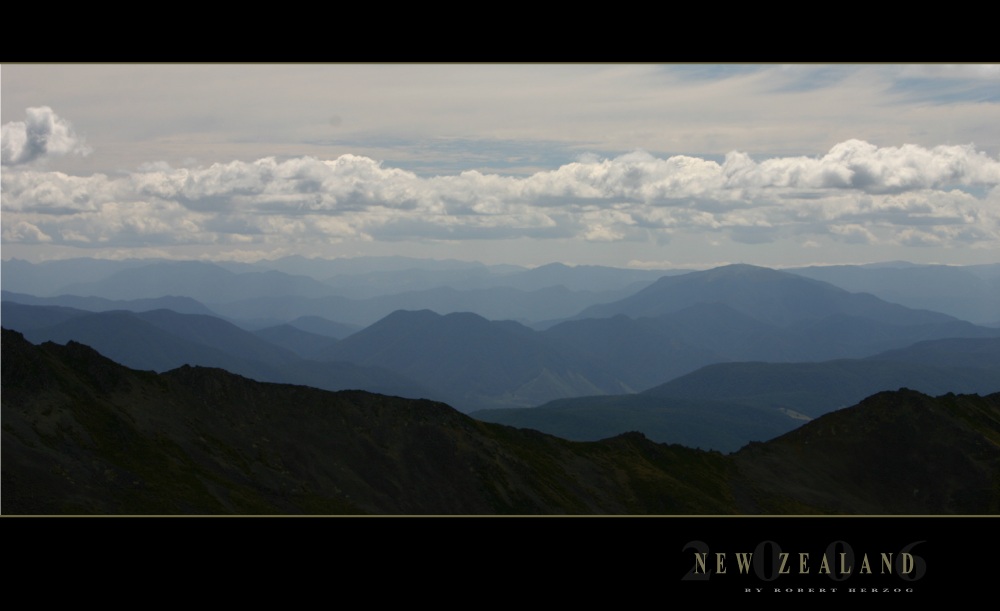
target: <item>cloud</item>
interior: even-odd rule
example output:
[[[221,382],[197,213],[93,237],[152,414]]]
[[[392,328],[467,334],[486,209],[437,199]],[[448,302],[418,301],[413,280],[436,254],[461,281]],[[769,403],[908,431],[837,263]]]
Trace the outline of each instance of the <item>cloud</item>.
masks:
[[[27,164],[46,157],[73,154],[88,155],[90,150],[79,137],[75,135],[69,122],[59,117],[47,106],[26,108],[27,121],[10,122],[3,125],[0,140],[0,159],[3,165],[13,166]]]
[[[13,225],[9,223],[4,225],[2,232],[2,236],[4,240],[26,243],[44,243],[51,242],[52,238],[40,230],[37,226],[25,221],[17,221]]]
[[[842,241],[849,244],[873,244],[879,242],[875,234],[863,225],[855,224],[835,224],[830,227],[831,233]]]
[[[100,174],[83,177],[20,167],[2,173],[4,240],[27,243],[46,239],[65,244],[266,244],[276,249],[293,244],[383,240],[575,239],[581,242],[662,241],[685,232],[694,235],[723,234],[738,244],[765,244],[793,238],[800,244],[813,238],[865,244],[974,244],[1000,241],[1000,162],[971,146],[881,147],[859,140],[846,140],[818,157],[788,156],[755,161],[748,154],[734,150],[721,162],[685,155],[660,158],[642,150],[611,158],[586,156],[573,163],[521,177],[465,171],[458,174],[424,177],[365,156],[347,154],[328,160],[312,157],[268,158],[177,168],[164,163],[147,163],[131,174],[113,178]]]
[[[938,146],[930,149],[914,145],[881,148],[862,140],[849,140],[834,146],[826,155],[819,158],[797,157],[769,159],[757,164],[745,154],[734,152],[727,155],[723,170],[728,188],[854,189],[870,193],[883,193],[958,185],[994,185],[1000,183],[1000,162],[983,153],[976,151],[973,146]]]

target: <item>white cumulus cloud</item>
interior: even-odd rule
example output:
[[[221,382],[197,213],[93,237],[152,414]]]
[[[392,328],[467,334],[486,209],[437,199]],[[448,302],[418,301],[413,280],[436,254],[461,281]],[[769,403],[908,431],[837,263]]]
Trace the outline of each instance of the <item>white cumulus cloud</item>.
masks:
[[[850,140],[834,145],[826,155],[818,158],[798,157],[777,158],[755,163],[744,154],[736,152],[728,154],[725,165],[726,184],[730,187],[821,189],[839,189],[846,188],[875,193],[950,186],[993,185],[1000,183],[1000,162],[968,145],[962,146],[940,146],[929,148],[912,145],[893,147],[882,147],[860,140]]]
[[[365,156],[347,154],[328,160],[308,156],[280,159],[274,157],[177,169],[163,163],[145,163],[133,174],[77,176],[20,167],[2,173],[4,240],[25,243],[51,242],[71,244],[265,244],[275,248],[313,242],[393,240],[532,239],[575,239],[582,242],[657,241],[686,232],[695,235],[723,234],[741,244],[828,239],[849,243],[925,245],[1000,243],[1000,162],[970,146],[915,146],[881,147],[859,140],[848,140],[815,157],[793,156],[756,161],[744,152],[733,151],[721,162],[684,155],[659,158],[642,150],[612,158],[582,157],[579,161],[522,177],[466,171],[453,175],[421,176]]]
[[[55,114],[51,108],[43,106],[26,108],[26,121],[15,121],[3,124],[0,139],[0,160],[2,164],[11,166],[25,164],[50,156],[74,154],[89,155],[90,149],[74,132],[69,122]]]

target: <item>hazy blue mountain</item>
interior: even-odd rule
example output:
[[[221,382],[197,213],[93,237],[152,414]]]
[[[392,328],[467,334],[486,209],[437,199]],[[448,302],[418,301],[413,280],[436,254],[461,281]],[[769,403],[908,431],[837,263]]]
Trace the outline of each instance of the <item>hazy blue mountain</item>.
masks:
[[[328,349],[338,341],[334,338],[309,332],[289,324],[284,324],[253,331],[254,334],[270,343],[291,351],[300,357],[308,359]]]
[[[358,325],[354,325],[336,322],[320,316],[301,316],[287,322],[289,325],[311,333],[337,339],[341,339],[354,333],[364,327]]]
[[[625,383],[629,392],[640,391],[663,383],[711,363],[749,361],[781,362],[786,363],[864,357],[930,339],[969,337],[999,337],[998,331],[945,316],[945,322],[916,325],[897,325],[844,315],[834,315],[818,320],[805,320],[785,327],[759,320],[721,303],[705,303],[656,316],[632,319],[622,314],[609,318],[596,318],[563,322],[543,332],[542,336],[563,348],[604,362],[607,370]]]
[[[262,263],[221,266],[194,261],[156,262],[119,269],[94,263],[88,268],[92,277],[100,269],[109,276],[79,285],[111,292],[197,294],[225,299],[207,304],[243,330],[214,316],[186,317],[168,311],[140,316],[177,339],[212,348],[238,360],[232,365],[247,375],[287,376],[260,367],[284,367],[306,356],[389,369],[404,378],[420,380],[424,387],[465,409],[538,405],[557,398],[644,391],[713,363],[753,361],[796,363],[860,358],[926,340],[997,337],[1000,332],[943,314],[889,303],[867,293],[854,293],[801,275],[748,265],[732,265],[701,272],[674,273],[554,264],[528,269],[390,258],[379,262],[383,269],[364,273],[364,261],[288,259],[281,264],[290,270],[344,270],[340,277],[366,280],[413,277],[420,282],[457,281],[493,283],[481,289],[463,289],[445,286],[356,300],[330,294],[335,288],[309,277],[256,267]],[[64,339],[79,315],[70,311],[29,314],[7,309],[3,312],[25,330],[61,324]],[[161,296],[109,302],[104,298],[71,297],[73,303],[107,306],[120,303],[136,309],[172,302]],[[537,332],[508,319],[538,320],[583,310],[583,314]],[[352,341],[333,344],[298,331],[345,338]],[[583,308],[586,304],[631,292],[637,286],[644,287],[618,300]],[[993,281],[991,266],[968,273]],[[428,315],[392,315],[402,310],[433,310]],[[189,297],[181,297],[177,307],[198,307]],[[600,293],[585,287],[617,286]],[[224,366],[217,356],[205,364]],[[2,301],[21,298],[5,292]]]
[[[471,312],[491,320],[535,321],[563,317],[592,304],[622,295],[620,291],[608,291],[598,292],[570,290],[562,286],[550,286],[543,288],[525,290],[508,287],[494,287],[475,290],[459,290],[448,287],[442,287],[416,292],[407,292],[365,300],[363,305],[372,312],[382,312],[386,315],[400,309],[416,310],[428,309],[443,315],[458,312]]]
[[[894,264],[818,266],[785,270],[802,276],[824,281],[852,292],[868,292],[886,301],[913,308],[937,311],[979,324],[991,324],[1000,320],[1000,264],[976,266],[920,265],[898,263]]]
[[[278,294],[225,302],[212,303],[212,308],[222,315],[246,325],[271,325],[306,316],[318,316],[346,324],[367,326],[398,310],[431,310],[441,314],[472,312],[491,320],[517,320],[526,322],[567,316],[590,304],[621,296],[622,292],[610,291],[599,293],[569,290],[562,287],[550,287],[531,291],[527,291],[506,287],[496,287],[472,290],[459,290],[449,287],[437,287],[418,291],[407,291],[361,299],[352,299],[340,296],[308,297]]]
[[[364,327],[371,322],[360,323],[355,321],[368,319],[360,302],[340,296],[308,297],[274,294],[233,301],[221,301],[210,305],[222,316],[237,323],[244,328],[257,329],[286,323],[296,319],[313,317],[321,318],[354,328]]]
[[[690,445],[730,452],[751,441],[766,440],[800,426],[802,422],[855,403],[872,394],[886,390],[908,388],[929,394],[962,393],[990,394],[1000,391],[1000,338],[931,340],[865,359],[839,360],[809,363],[780,363],[740,362],[709,365],[638,394],[568,398],[527,409],[475,411],[472,415],[486,421],[534,429],[580,441],[600,439],[629,430],[638,430],[654,441]]]
[[[267,364],[278,365],[287,363],[295,358],[292,351],[277,346],[233,324],[218,318],[210,316],[181,314],[167,310],[157,310],[148,312],[137,313],[138,317],[177,337],[217,348],[231,354]]]
[[[496,286],[505,286],[526,291],[532,291],[550,287],[560,286],[573,291],[597,292],[610,291],[625,291],[631,293],[639,290],[665,275],[677,275],[685,272],[674,270],[647,270],[588,265],[569,266],[561,263],[551,263],[530,269],[497,277],[495,281]]]
[[[568,353],[548,343],[536,332],[514,321],[490,321],[473,313],[456,313],[443,316],[426,310],[422,311],[397,311],[372,325],[339,342],[326,353],[327,358],[387,368],[435,388],[446,389],[462,398],[454,405],[463,411],[501,405],[535,405],[557,397],[618,392],[622,392],[623,385],[599,363],[580,355]]]
[[[891,324],[855,316],[835,315],[823,320],[796,325],[793,329],[802,339],[805,345],[814,347],[808,357],[800,360],[825,360],[835,358],[861,358],[885,351],[905,347],[916,342],[952,338],[986,338],[1000,336],[998,329],[974,325],[966,321],[954,319],[936,323],[920,324]]]
[[[477,261],[465,261],[453,259],[435,259],[398,256],[369,256],[334,258],[335,259],[311,258],[294,255],[272,260],[263,260],[255,262],[257,266],[297,275],[306,275],[319,279],[323,279],[344,275],[413,270],[441,271],[509,269],[524,269],[513,266],[489,266]]]
[[[313,362],[298,356],[295,352],[220,319],[162,311],[139,313],[125,311],[89,312],[51,306],[33,306],[3,302],[3,327],[23,333],[29,341],[65,343],[71,341],[85,343],[115,361],[136,369],[164,371],[187,364],[220,368],[261,381],[304,384],[329,390],[360,389],[397,395],[441,399],[451,397],[447,392],[434,390],[389,370],[330,360]]]
[[[48,305],[69,307],[81,310],[96,311],[125,310],[139,312],[160,309],[166,309],[185,314],[197,314],[215,316],[217,314],[203,304],[189,297],[169,296],[146,299],[124,300],[112,300],[99,297],[85,297],[73,295],[62,295],[51,297],[38,297],[31,295],[2,290],[2,300],[7,300],[28,305]]]
[[[36,343],[48,341],[64,344],[70,341],[85,343],[115,361],[137,369],[163,371],[186,364],[195,364],[222,368],[258,379],[268,379],[269,369],[262,363],[252,361],[214,346],[175,335],[140,317],[139,313],[123,311],[88,313],[45,327],[25,328],[4,316],[3,327],[22,332],[28,340]],[[22,306],[43,309],[46,306]]]
[[[869,360],[884,360],[908,363],[914,363],[945,367],[983,368],[1000,369],[1000,338],[995,337],[987,338],[951,338],[918,342],[904,348],[889,351],[869,357]]]
[[[812,363],[721,363],[707,366],[641,393],[652,397],[713,400],[795,411],[813,418],[833,410],[850,405],[873,393],[905,387],[931,394],[958,393],[990,393],[1000,391],[1000,368],[939,366],[877,359],[846,359]]]
[[[665,278],[620,303],[644,303],[644,308],[629,312],[662,312],[656,316],[596,318],[568,321],[540,333],[510,322],[490,326],[479,316],[457,314],[452,318],[433,313],[389,315],[330,350],[328,358],[383,367],[461,397],[453,401],[462,409],[537,405],[556,398],[642,391],[710,363],[754,360],[787,363],[863,357],[931,338],[997,336],[997,330],[979,327],[940,313],[914,310],[790,274],[751,266],[730,266],[719,270]],[[323,312],[344,317],[347,313],[332,307],[337,298],[325,298]],[[669,290],[669,283],[688,277],[684,290]],[[780,309],[781,318],[769,313],[769,308]],[[367,315],[379,313],[378,307],[369,307]],[[472,336],[480,338],[477,346],[468,341]],[[732,303],[709,299],[725,297]],[[480,321],[475,331],[470,321]]]
[[[84,310],[62,306],[40,306],[24,304],[4,299],[0,304],[0,318],[3,324],[7,328],[24,332],[54,325],[76,318],[90,314],[91,312]]]
[[[444,287],[472,290],[494,287],[496,276],[487,266],[480,266],[440,269],[428,269],[414,268],[383,270],[342,274],[323,279],[327,284],[334,288],[337,295],[359,300],[368,299],[405,292],[418,292]]]
[[[0,273],[5,290],[34,295],[49,296],[65,293],[64,286],[84,282],[96,282],[123,270],[149,265],[159,260],[147,259],[111,260],[83,258],[73,258],[33,263],[17,259],[3,260],[0,264]]]
[[[603,298],[609,303],[663,276],[687,276],[693,273],[682,270],[641,270],[553,263],[530,269],[514,266],[490,265],[474,262],[388,257],[361,257],[350,259],[308,259],[301,257],[291,257],[247,263],[224,261],[213,263],[151,259],[116,260],[74,259],[34,263],[13,259],[1,262],[5,290],[47,297],[62,293],[120,299],[159,297],[170,294],[192,297],[206,303],[219,298],[218,291],[210,291],[214,281],[205,280],[205,266],[246,278],[231,284],[232,279],[222,275],[215,277],[229,293],[220,300],[229,301],[252,295],[285,293],[317,295],[336,295],[357,299],[444,287],[464,291],[503,287],[532,291],[560,286],[580,292],[626,291],[620,295]],[[823,280],[851,292],[869,292],[882,299],[916,309],[931,309],[981,324],[1000,325],[1000,264],[960,266],[922,265],[890,262],[870,265],[813,267],[784,270],[798,275]],[[148,270],[125,278],[139,280],[132,288],[124,287],[108,277],[141,267]],[[170,275],[177,266],[189,266],[189,282],[180,283]],[[396,306],[416,310],[422,304],[400,304]],[[271,285],[263,294],[259,288],[260,280]],[[271,323],[286,322],[290,319],[272,319]],[[135,294],[143,285],[146,294]],[[469,309],[454,305],[453,311]],[[317,282],[309,286],[306,277]]]
[[[207,304],[272,295],[296,295],[314,297],[332,293],[332,288],[308,276],[293,276],[276,271],[235,273],[213,264],[197,261],[169,261],[119,271],[101,280],[67,285],[63,292],[80,295],[92,295],[113,299],[130,299],[153,298],[165,295],[179,295],[188,296]]]
[[[716,354],[718,361],[755,360],[781,362],[830,360],[836,358],[860,358],[920,341],[953,337],[989,337],[997,335],[996,329],[978,326],[942,313],[913,309],[883,301],[870,294],[849,292],[826,283],[766,268],[744,265],[733,265],[706,271],[665,277],[637,293],[620,301],[591,307],[576,316],[576,320],[624,315],[634,318],[662,337]]]
[[[940,313],[911,309],[883,301],[869,294],[848,292],[831,284],[768,268],[740,264],[721,267],[705,271],[663,277],[648,287],[631,296],[616,302],[591,306],[574,318],[596,318],[624,314],[631,317],[655,317],[703,304],[722,303],[746,315],[767,323],[782,326],[809,320],[818,320],[833,315],[848,315],[895,324],[920,324],[949,321],[955,318]]]
[[[810,359],[818,347],[811,343],[803,342],[801,335],[792,329],[753,317],[729,305],[719,302],[706,302],[662,314],[658,316],[637,318],[638,322],[651,331],[677,342],[696,347],[716,355],[714,362],[725,361],[753,360],[788,361]]]
[[[622,314],[614,317],[563,322],[542,332],[541,337],[569,353],[578,353],[601,363],[623,383],[627,392],[637,392],[696,369],[706,364],[727,360],[727,356],[714,351],[703,343],[696,333],[692,336],[694,344],[678,334],[663,333],[647,319],[635,320]]]
[[[361,299],[407,291],[417,291],[443,287],[469,291],[503,287],[525,291],[534,291],[555,287],[563,287],[571,291],[599,293],[609,291],[631,293],[665,274],[682,273],[660,270],[643,270],[597,266],[568,266],[558,262],[529,269],[512,266],[461,265],[457,262],[450,266],[429,266],[416,260],[409,260],[410,266],[386,269],[366,270],[359,267],[352,272],[338,274],[324,280],[336,288],[338,295]]]
[[[337,296],[360,300],[402,293],[416,293],[444,288],[465,292],[486,291],[502,288],[530,292],[561,287],[575,293],[596,293],[596,299],[585,304],[618,299],[639,289],[664,274],[677,272],[591,266],[571,266],[555,263],[531,269],[507,265],[486,265],[477,262],[419,259],[400,257],[361,257],[353,259],[306,259],[299,256],[272,261],[262,261],[252,264],[258,269],[273,269],[289,273],[308,275],[329,284]],[[397,303],[396,309],[439,308],[431,303]],[[492,316],[464,305],[448,304],[445,311],[476,311],[488,317]],[[506,313],[505,318],[519,318]]]

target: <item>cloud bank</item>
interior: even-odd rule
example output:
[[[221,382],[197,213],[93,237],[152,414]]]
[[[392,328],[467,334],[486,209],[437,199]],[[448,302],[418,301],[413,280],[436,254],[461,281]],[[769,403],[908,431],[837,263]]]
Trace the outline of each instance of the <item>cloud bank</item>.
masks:
[[[48,106],[27,108],[26,113],[27,117],[26,121],[10,122],[3,125],[0,140],[0,163],[11,166],[27,164],[49,156],[59,156],[71,154],[89,154],[90,150],[79,137],[75,135],[70,123],[56,115]]]
[[[214,244],[257,244],[292,246],[296,244],[365,241],[520,239],[571,239],[586,242],[662,242],[677,234],[723,234],[735,243],[758,244],[793,238],[804,244],[817,237],[845,244],[884,244],[914,246],[985,245],[1000,243],[1000,161],[970,146],[915,146],[881,147],[858,139],[841,142],[819,157],[780,157],[756,161],[744,152],[730,152],[722,162],[682,155],[658,158],[641,150],[612,158],[591,157],[524,177],[472,172],[424,177],[365,156],[346,154],[327,161],[313,157],[273,158],[177,169],[163,163],[146,164],[132,174],[76,176],[31,168],[27,162],[48,154],[78,152],[80,145],[66,123],[45,108],[29,110],[28,123],[4,125],[4,163],[13,166],[2,175],[4,242],[112,247]]]

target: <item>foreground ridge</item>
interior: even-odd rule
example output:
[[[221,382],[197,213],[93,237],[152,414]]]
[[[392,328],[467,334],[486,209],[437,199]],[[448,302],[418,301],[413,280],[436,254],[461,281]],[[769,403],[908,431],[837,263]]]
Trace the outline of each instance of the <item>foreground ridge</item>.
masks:
[[[185,366],[162,374],[126,369],[80,343],[32,345],[16,332],[3,330],[2,409],[2,501],[5,514],[746,514],[750,513],[1000,514],[1000,394],[928,396],[906,390],[878,393],[854,407],[831,413],[772,441],[750,445],[731,455],[651,442],[638,432],[596,442],[573,442],[537,432],[477,421],[442,403],[351,391],[331,392],[300,386],[256,382],[218,369]]]

